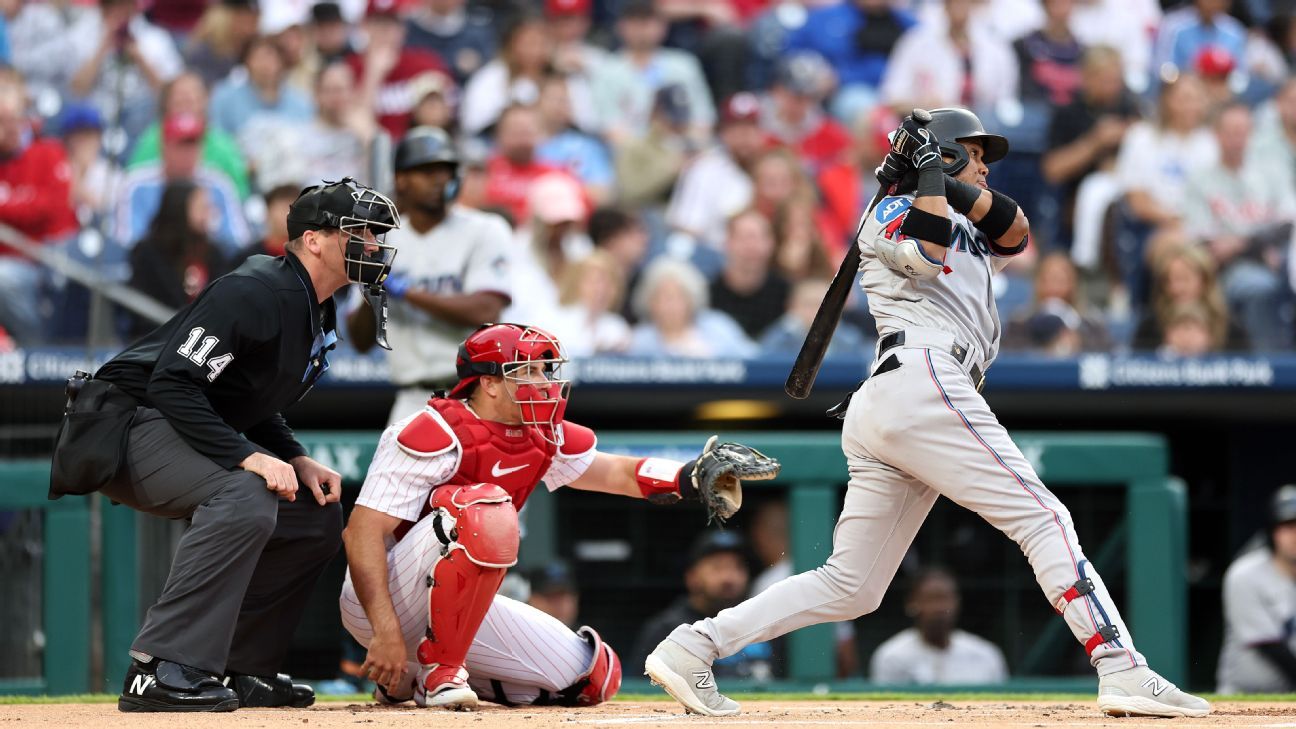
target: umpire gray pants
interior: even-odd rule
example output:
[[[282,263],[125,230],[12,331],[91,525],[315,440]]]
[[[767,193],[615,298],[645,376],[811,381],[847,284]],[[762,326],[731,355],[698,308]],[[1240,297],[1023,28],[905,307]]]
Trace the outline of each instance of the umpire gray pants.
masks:
[[[319,575],[340,548],[342,524],[340,503],[319,506],[304,488],[295,502],[284,501],[268,490],[263,478],[241,469],[226,470],[189,446],[157,410],[141,407],[130,433],[126,461],[120,478],[101,492],[113,501],[159,517],[187,520],[188,526],[179,542],[163,592],[149,609],[132,647],[136,651],[222,675],[229,672],[272,676],[280,670],[305,603]]]

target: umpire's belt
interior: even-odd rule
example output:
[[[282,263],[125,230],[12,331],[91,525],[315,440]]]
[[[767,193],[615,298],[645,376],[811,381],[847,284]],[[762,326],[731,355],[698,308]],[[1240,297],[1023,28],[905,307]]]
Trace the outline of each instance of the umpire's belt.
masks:
[[[886,351],[896,347],[925,348],[948,352],[968,373],[977,391],[981,390],[984,383],[984,374],[982,368],[971,356],[972,350],[966,345],[957,342],[951,334],[936,329],[918,328],[912,328],[905,330],[894,331],[878,339],[876,361],[880,361]]]

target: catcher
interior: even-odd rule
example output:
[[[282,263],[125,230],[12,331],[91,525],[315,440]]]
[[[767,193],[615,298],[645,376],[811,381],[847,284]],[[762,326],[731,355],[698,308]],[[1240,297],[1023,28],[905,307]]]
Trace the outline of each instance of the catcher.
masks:
[[[414,700],[418,705],[470,710],[482,699],[503,704],[595,705],[613,697],[621,684],[621,665],[616,653],[588,626],[575,631],[531,606],[496,594],[507,569],[516,563],[519,545],[518,511],[540,480],[552,491],[562,486],[647,499],[658,505],[699,498],[713,520],[724,521],[741,507],[741,480],[774,479],[780,464],[753,449],[711,438],[697,459],[686,463],[657,458],[635,458],[598,452],[593,431],[563,419],[570,380],[561,379],[564,352],[555,337],[537,328],[513,324],[487,324],[468,337],[458,349],[456,386],[445,396],[433,396],[423,410],[391,425],[383,434],[344,536],[349,568],[340,599],[343,624],[369,652],[361,670],[379,686],[374,695],[381,704]]]

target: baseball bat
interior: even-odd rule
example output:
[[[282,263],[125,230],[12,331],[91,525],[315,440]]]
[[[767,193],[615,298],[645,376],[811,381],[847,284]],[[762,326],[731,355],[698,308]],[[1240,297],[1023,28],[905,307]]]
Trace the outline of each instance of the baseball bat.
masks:
[[[880,200],[886,195],[894,181],[880,180],[879,189],[872,199],[860,221],[856,234],[839,268],[835,274],[810,326],[805,339],[785,383],[785,392],[794,399],[804,399],[809,396],[834,332],[839,322],[859,269],[861,256],[858,244],[858,236],[869,216]],[[918,123],[924,125],[931,121],[931,113],[922,109],[914,109],[911,116]]]

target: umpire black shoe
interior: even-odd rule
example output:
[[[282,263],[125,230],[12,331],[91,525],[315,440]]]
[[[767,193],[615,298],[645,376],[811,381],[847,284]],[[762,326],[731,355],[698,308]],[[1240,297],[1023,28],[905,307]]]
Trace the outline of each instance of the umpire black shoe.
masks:
[[[117,705],[121,712],[186,712],[190,711],[221,712],[233,711],[239,707],[239,699],[235,692],[225,686],[214,676],[196,668],[161,659],[153,658],[146,663],[137,659],[132,661]]]
[[[272,677],[230,673],[225,680],[225,684],[234,690],[237,695],[240,707],[247,708],[267,708],[282,707],[303,708],[311,706],[315,701],[315,693],[309,685],[293,683],[288,675],[282,673]]]

